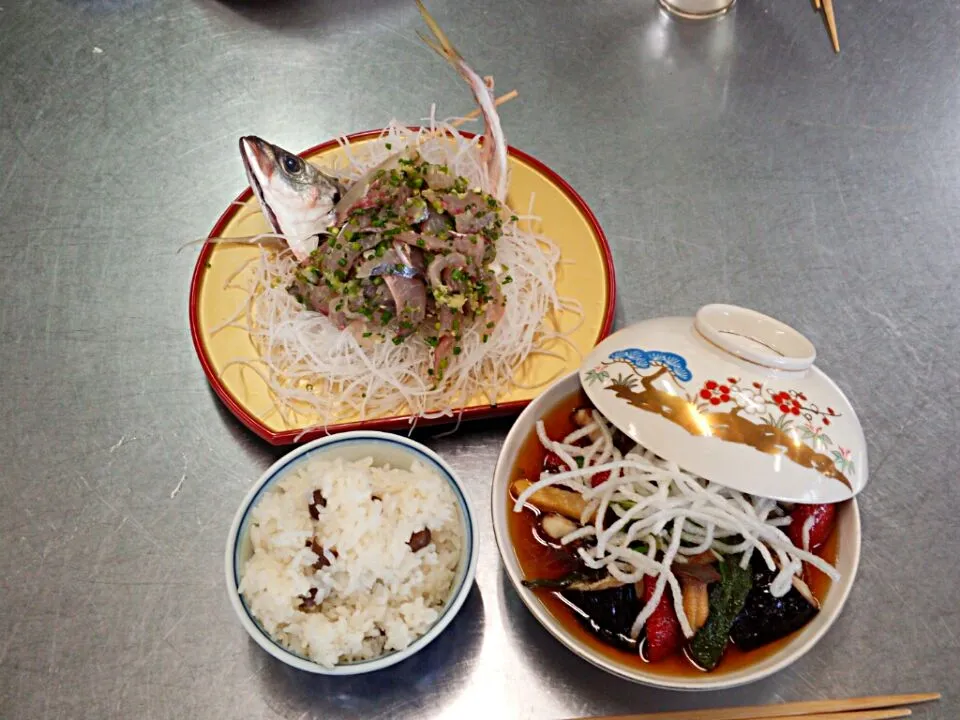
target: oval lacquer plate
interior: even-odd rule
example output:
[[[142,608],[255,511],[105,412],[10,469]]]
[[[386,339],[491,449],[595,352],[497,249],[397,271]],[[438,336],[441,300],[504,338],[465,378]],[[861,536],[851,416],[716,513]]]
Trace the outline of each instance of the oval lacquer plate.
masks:
[[[483,396],[475,398],[461,411],[463,420],[518,414],[551,380],[578,368],[583,358],[612,328],[615,300],[615,277],[611,254],[605,235],[585,202],[562,178],[536,159],[510,147],[510,186],[506,203],[517,212],[525,212],[534,196],[533,212],[541,219],[537,229],[556,243],[562,254],[557,276],[558,295],[579,301],[584,314],[562,312],[557,319],[560,328],[569,331],[568,342],[554,341],[547,348],[560,357],[532,356],[517,369],[516,386],[501,395],[493,405]],[[252,272],[252,266],[236,275],[260,250],[255,247],[238,243],[205,244],[199,255],[191,284],[189,313],[192,336],[201,364],[216,394],[243,424],[274,446],[306,441],[325,434],[358,429],[397,430],[409,428],[414,419],[409,415],[354,417],[324,427],[322,417],[309,414],[278,413],[262,377],[236,360],[256,361],[259,354],[247,331],[235,326],[220,329],[246,300],[244,272]],[[248,187],[223,214],[209,235],[216,238],[249,237],[269,229]],[[332,140],[300,154],[320,166],[342,167],[347,159],[339,143]],[[379,130],[352,135],[348,138],[354,153],[381,134]],[[449,416],[417,420],[417,425],[455,422],[460,413]]]

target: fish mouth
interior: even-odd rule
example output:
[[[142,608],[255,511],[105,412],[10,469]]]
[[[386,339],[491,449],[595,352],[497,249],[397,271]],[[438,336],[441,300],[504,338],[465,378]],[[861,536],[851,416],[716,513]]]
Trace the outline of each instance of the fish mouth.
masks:
[[[266,200],[259,175],[268,177],[272,174],[275,162],[275,157],[270,144],[256,136],[244,136],[239,139],[240,152],[248,180],[252,190],[274,231],[279,234],[283,234],[275,213]]]

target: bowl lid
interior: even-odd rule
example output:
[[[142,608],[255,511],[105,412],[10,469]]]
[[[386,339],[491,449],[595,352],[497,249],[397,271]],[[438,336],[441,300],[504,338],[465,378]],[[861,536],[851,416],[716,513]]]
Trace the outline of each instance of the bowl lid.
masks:
[[[814,345],[799,332],[768,316],[732,305],[713,304],[702,307],[694,318],[672,317],[647,320],[614,333],[596,346],[580,368],[580,382],[591,401],[606,418],[636,442],[694,474],[742,492],[789,502],[830,503],[847,500],[863,490],[868,478],[866,442],[855,411],[839,387],[813,364],[816,356]]]

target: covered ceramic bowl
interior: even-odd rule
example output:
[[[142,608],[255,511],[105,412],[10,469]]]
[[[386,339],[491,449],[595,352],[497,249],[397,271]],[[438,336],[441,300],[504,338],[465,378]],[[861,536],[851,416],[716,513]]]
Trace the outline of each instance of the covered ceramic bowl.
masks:
[[[613,334],[600,343],[586,359],[580,370],[581,385],[598,410],[624,433],[659,456],[672,460],[689,472],[740,491],[777,500],[806,503],[836,503],[851,498],[866,486],[868,475],[866,442],[854,409],[840,388],[813,364],[817,353],[810,340],[785,324],[754,311],[730,305],[704,305],[693,318],[674,317],[646,320]]]
[[[726,305],[708,305],[695,316],[649,319],[620,331],[600,343],[577,371],[556,381],[525,409],[509,432],[495,470],[492,497],[494,530],[506,572],[522,601],[547,630],[578,656],[619,677],[659,687],[689,690],[723,689],[759,680],[795,662],[825,635],[844,607],[858,569],[861,534],[856,494],[867,484],[866,444],[856,414],[841,390],[813,364],[817,353],[808,339],[783,323],[750,310]]]

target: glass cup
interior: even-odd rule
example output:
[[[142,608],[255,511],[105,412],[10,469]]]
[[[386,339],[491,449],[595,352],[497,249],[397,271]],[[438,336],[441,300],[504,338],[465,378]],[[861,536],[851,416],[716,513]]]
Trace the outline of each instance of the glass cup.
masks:
[[[661,7],[670,13],[686,19],[705,19],[719,16],[727,13],[734,4],[736,0],[658,0]]]

